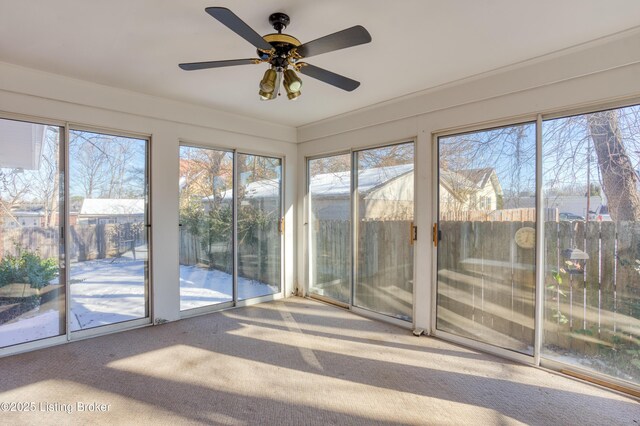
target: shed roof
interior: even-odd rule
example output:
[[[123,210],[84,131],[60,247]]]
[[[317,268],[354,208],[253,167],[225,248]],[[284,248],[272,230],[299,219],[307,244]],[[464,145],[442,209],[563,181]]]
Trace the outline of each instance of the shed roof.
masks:
[[[141,215],[145,213],[145,199],[98,199],[86,198],[83,202],[80,212],[80,215],[89,216],[103,216],[126,215]]]

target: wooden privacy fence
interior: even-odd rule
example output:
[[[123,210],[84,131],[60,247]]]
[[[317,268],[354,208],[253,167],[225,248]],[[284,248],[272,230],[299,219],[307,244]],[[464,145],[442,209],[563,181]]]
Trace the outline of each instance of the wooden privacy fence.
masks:
[[[351,246],[350,242],[351,236],[350,225],[350,221],[344,220],[317,220],[311,235],[311,242],[312,252],[314,253],[312,273],[314,274],[313,283],[320,287],[326,287],[336,283],[341,287],[344,282],[348,281],[351,273],[350,269],[351,261]],[[349,300],[348,293],[343,298]]]
[[[440,212],[440,221],[513,221],[523,222],[527,221],[534,222],[536,219],[536,208],[520,208],[518,209],[486,210],[472,210],[446,211]]]
[[[358,243],[356,261],[355,301],[356,305],[384,313],[409,319],[412,315],[413,273],[413,247],[410,243],[410,221],[392,220],[359,221],[358,228]],[[314,222],[314,228],[311,235],[313,286],[317,290],[322,288],[322,294],[344,302],[349,300],[351,269],[351,222],[344,220],[319,220]]]
[[[363,221],[359,223],[358,235],[359,239],[358,250],[358,272],[359,278],[373,280],[379,283],[378,287],[389,283],[407,288],[413,279],[413,246],[410,241],[412,221],[404,221],[394,220],[392,221]]]
[[[513,241],[516,231],[523,226],[534,226],[534,222],[440,221],[439,226],[442,238],[438,246],[438,328],[450,332],[512,349],[526,352],[533,343],[534,327],[535,273],[534,268],[535,250],[519,248]]]
[[[545,265],[540,266],[544,272],[544,342],[546,346],[589,354],[624,343],[635,345],[640,344],[640,222],[565,222],[547,221],[545,225]],[[534,222],[497,222],[441,221],[442,239],[438,247],[438,313],[439,327],[464,335],[514,349],[530,351],[533,341],[535,298],[535,250],[518,247],[514,240],[516,231],[523,226],[535,227]]]
[[[135,247],[146,244],[146,229],[142,223],[126,223],[124,224],[106,224],[92,225],[78,224],[70,227],[71,244],[69,246],[69,257],[74,260],[82,261],[119,256]],[[0,229],[0,254],[2,258],[8,254],[16,256],[20,250],[36,251],[43,258],[58,258],[60,247],[59,229],[55,227],[44,228],[38,227],[24,227],[15,229]]]
[[[621,221],[617,222],[566,222],[548,223],[545,227],[545,254],[547,266],[545,270],[545,343],[567,348],[594,355],[600,348],[610,348],[625,342],[640,345],[640,222]],[[578,249],[587,254],[588,260],[568,259],[571,253],[566,249]]]
[[[411,234],[410,229],[411,221],[391,220],[361,221],[358,227],[358,237],[356,278],[355,283],[355,304],[382,313],[388,314],[409,320],[413,314],[413,246],[410,238]]]
[[[360,278],[377,281],[381,284],[394,283],[398,282],[405,286],[413,279],[413,248],[409,240],[411,221],[361,221],[358,228],[359,246],[357,261],[357,271]],[[317,283],[330,282],[336,280],[342,280],[350,276],[351,254],[351,241],[350,221],[326,220],[316,221],[315,230],[312,235],[312,243],[314,254],[314,271]]]
[[[206,240],[204,237],[192,235],[186,228],[180,227],[180,264],[189,266],[198,265],[202,265],[225,272],[232,275],[233,269],[232,257],[233,243],[230,235],[226,242],[212,242],[210,249]]]

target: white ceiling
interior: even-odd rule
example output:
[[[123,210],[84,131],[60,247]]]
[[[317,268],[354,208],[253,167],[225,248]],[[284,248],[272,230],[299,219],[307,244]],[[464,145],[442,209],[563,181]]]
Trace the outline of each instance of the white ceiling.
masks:
[[[637,26],[640,22],[640,0],[400,0],[393,2],[381,0],[238,0],[232,1],[118,0],[100,1],[78,0],[0,0],[0,61],[139,92],[188,102],[296,127],[573,46]],[[188,72],[179,69],[177,63],[255,57],[255,48],[204,12],[207,6],[226,6],[262,35],[273,32],[267,17],[276,10],[290,14],[292,24],[284,31],[304,42],[359,24],[367,28],[373,39],[372,43],[310,58],[308,62],[360,81],[362,85],[350,94],[303,75],[302,97],[293,103],[283,96],[272,102],[259,102],[257,90],[266,65],[252,65]]]

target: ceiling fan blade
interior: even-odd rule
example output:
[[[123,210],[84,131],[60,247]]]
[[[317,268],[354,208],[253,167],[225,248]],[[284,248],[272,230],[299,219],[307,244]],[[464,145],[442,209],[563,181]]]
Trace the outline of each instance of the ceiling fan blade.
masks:
[[[253,45],[257,48],[268,52],[274,48],[268,43],[255,31],[247,24],[231,11],[229,9],[222,7],[207,7],[205,11],[237,34]]]
[[[371,36],[365,28],[358,25],[314,40],[301,45],[296,50],[301,57],[305,58],[341,49],[368,43],[372,40]]]
[[[298,72],[339,88],[349,92],[355,90],[360,84],[360,82],[312,65],[304,63],[299,63],[302,65]]]
[[[240,59],[230,60],[214,61],[202,62],[186,63],[182,63],[178,65],[181,69],[189,71],[205,69],[233,66],[251,64],[256,64],[262,62],[258,59]]]

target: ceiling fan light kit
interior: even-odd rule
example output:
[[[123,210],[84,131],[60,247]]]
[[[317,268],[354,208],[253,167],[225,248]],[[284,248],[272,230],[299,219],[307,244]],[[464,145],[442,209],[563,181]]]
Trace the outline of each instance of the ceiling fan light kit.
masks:
[[[289,16],[281,12],[270,14],[269,21],[277,33],[261,36],[227,8],[219,7],[207,7],[205,11],[237,34],[256,47],[258,58],[188,63],[178,64],[181,69],[189,71],[240,65],[265,63],[269,65],[259,84],[259,95],[261,100],[276,100],[282,81],[289,100],[296,100],[301,94],[302,81],[295,71],[347,91],[353,91],[361,84],[357,81],[301,61],[301,59],[370,42],[372,37],[363,26],[355,26],[303,44],[297,38],[281,32],[291,23]]]
[[[262,92],[269,93],[273,92],[276,86],[277,72],[271,68],[266,71],[263,78],[260,83],[260,89]]]
[[[301,94],[300,90],[302,86],[302,82],[301,80],[292,69],[285,69],[283,73],[284,79],[284,84],[286,92],[289,100],[294,100],[298,98]]]

